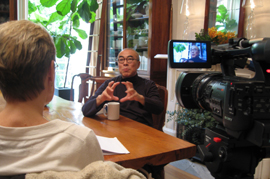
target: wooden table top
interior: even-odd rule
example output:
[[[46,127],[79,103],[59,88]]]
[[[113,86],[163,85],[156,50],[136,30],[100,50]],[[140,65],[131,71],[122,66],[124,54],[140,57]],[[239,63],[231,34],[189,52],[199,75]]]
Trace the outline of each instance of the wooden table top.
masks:
[[[57,118],[63,120],[68,121],[91,128],[97,135],[107,137],[117,137],[120,142],[130,151],[130,154],[110,155],[105,155],[104,158],[107,161],[113,161],[125,167],[130,168],[138,169],[145,165],[145,164],[158,165],[166,164],[170,162],[187,158],[190,158],[194,156],[196,151],[196,146],[188,142],[169,135],[123,116],[120,116],[120,119],[115,121],[107,120],[105,116],[102,113],[91,118],[84,117],[81,111],[82,104],[80,103],[69,101],[56,96],[53,99],[44,110],[44,117],[50,120],[56,119]]]

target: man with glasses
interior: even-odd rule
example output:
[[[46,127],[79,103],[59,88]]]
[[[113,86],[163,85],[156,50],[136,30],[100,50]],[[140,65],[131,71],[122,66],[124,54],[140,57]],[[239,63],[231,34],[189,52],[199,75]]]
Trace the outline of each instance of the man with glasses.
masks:
[[[163,111],[164,107],[159,95],[156,85],[153,81],[142,78],[138,76],[137,71],[140,65],[139,56],[135,50],[127,48],[122,50],[118,55],[118,64],[120,75],[104,82],[97,90],[94,96],[93,96],[86,102],[82,108],[83,114],[88,117],[95,115],[99,111],[101,110],[104,104],[110,101],[120,101],[120,114],[134,120],[152,127],[153,125],[152,114],[159,114]],[[160,176],[164,175],[163,171],[163,166],[154,166],[146,165],[140,170],[145,170],[149,173],[152,173],[152,177],[157,178],[163,178]]]
[[[206,62],[206,61],[200,58],[199,57],[200,50],[199,49],[196,45],[192,45],[191,48],[191,58],[187,61],[190,62],[200,62],[198,63]]]
[[[127,48],[121,51],[118,55],[118,64],[120,75],[104,82],[92,97],[86,102],[82,108],[83,114],[88,117],[95,115],[99,111],[101,110],[104,104],[110,101],[120,101],[120,114],[129,118],[147,125],[153,127],[152,114],[160,114],[163,110],[163,104],[161,100],[156,86],[154,82],[150,80],[145,79],[138,76],[137,71],[140,65],[139,56],[135,50]]]

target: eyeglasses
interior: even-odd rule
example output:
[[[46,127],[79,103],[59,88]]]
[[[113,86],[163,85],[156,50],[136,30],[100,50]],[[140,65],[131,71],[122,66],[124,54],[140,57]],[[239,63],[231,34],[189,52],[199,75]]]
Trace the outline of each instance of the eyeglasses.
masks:
[[[123,58],[125,57],[119,57],[118,59],[118,63],[121,64],[123,64],[126,59],[127,63],[132,63],[135,59],[132,57]]]
[[[55,69],[59,66],[58,65],[56,61],[54,61],[54,65]]]

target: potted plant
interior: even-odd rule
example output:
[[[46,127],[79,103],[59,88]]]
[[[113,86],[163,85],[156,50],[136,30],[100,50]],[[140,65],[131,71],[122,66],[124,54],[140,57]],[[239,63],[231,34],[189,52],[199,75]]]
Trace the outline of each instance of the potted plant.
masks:
[[[219,123],[212,117],[211,112],[201,109],[192,109],[180,108],[179,110],[171,111],[167,111],[168,116],[167,120],[169,121],[174,120],[178,125],[177,124],[178,135],[177,137],[187,140],[197,145],[202,144],[203,144],[204,134],[205,127],[206,128],[212,128],[214,127]]]
[[[216,27],[211,27],[213,28],[208,28],[208,33],[203,29],[201,29],[200,33],[195,33],[195,36],[196,40],[205,41],[211,41],[212,44],[215,45],[223,44],[228,43],[229,39],[231,38],[235,38],[238,36],[234,33],[236,32],[229,32],[231,31],[226,32],[218,31]]]
[[[181,108],[181,106],[179,110],[169,111],[167,111],[167,117],[168,115],[167,121],[169,121],[174,120],[177,124],[177,137],[185,140],[195,144],[196,145],[202,145],[204,144],[205,132],[205,128],[213,128],[219,123],[212,117],[211,112],[201,109],[191,109]],[[199,151],[197,149],[195,156],[190,159],[195,160],[201,162],[199,155]]]
[[[236,26],[237,28],[237,23],[235,19],[231,19],[229,18],[229,14],[227,8],[223,5],[221,5],[217,7],[218,13],[216,16],[216,22],[219,22],[214,27],[208,28],[208,32],[205,31],[207,30],[201,29],[202,30],[198,33],[195,33],[195,36],[196,40],[207,41],[211,41],[212,43],[212,45],[216,45],[228,43],[229,39],[232,38],[236,38],[237,36],[237,34],[233,31],[232,31]]]
[[[56,88],[56,94],[61,96],[59,91],[63,91],[62,93],[64,98],[69,99],[70,88],[66,87],[70,59],[70,55],[75,53],[78,50],[82,50],[82,45],[80,41],[77,37],[84,39],[88,38],[87,33],[82,29],[80,29],[80,19],[86,22],[90,22],[91,23],[95,21],[95,13],[98,8],[98,4],[96,0],[40,0],[40,4],[38,4],[33,0],[28,0],[28,8],[29,20],[42,25],[46,28],[53,38],[56,48],[57,58],[67,57],[67,61],[65,69],[65,76],[63,86]],[[78,36],[76,36],[71,32],[76,32]]]

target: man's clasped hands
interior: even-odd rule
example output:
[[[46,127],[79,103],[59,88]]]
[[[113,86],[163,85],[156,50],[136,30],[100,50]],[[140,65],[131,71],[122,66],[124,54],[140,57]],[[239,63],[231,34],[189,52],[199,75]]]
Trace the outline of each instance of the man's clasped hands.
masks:
[[[117,85],[118,85],[121,83],[125,85],[127,89],[125,92],[128,94],[124,97],[125,98],[120,99],[120,102],[131,101],[137,101],[144,105],[144,96],[139,94],[133,87],[133,85],[132,83],[127,81],[125,82],[117,82],[111,81],[106,88],[102,93],[102,94],[97,97],[96,100],[97,105],[99,105],[103,103],[105,101],[119,101],[119,99],[119,98],[113,95],[115,89]]]

